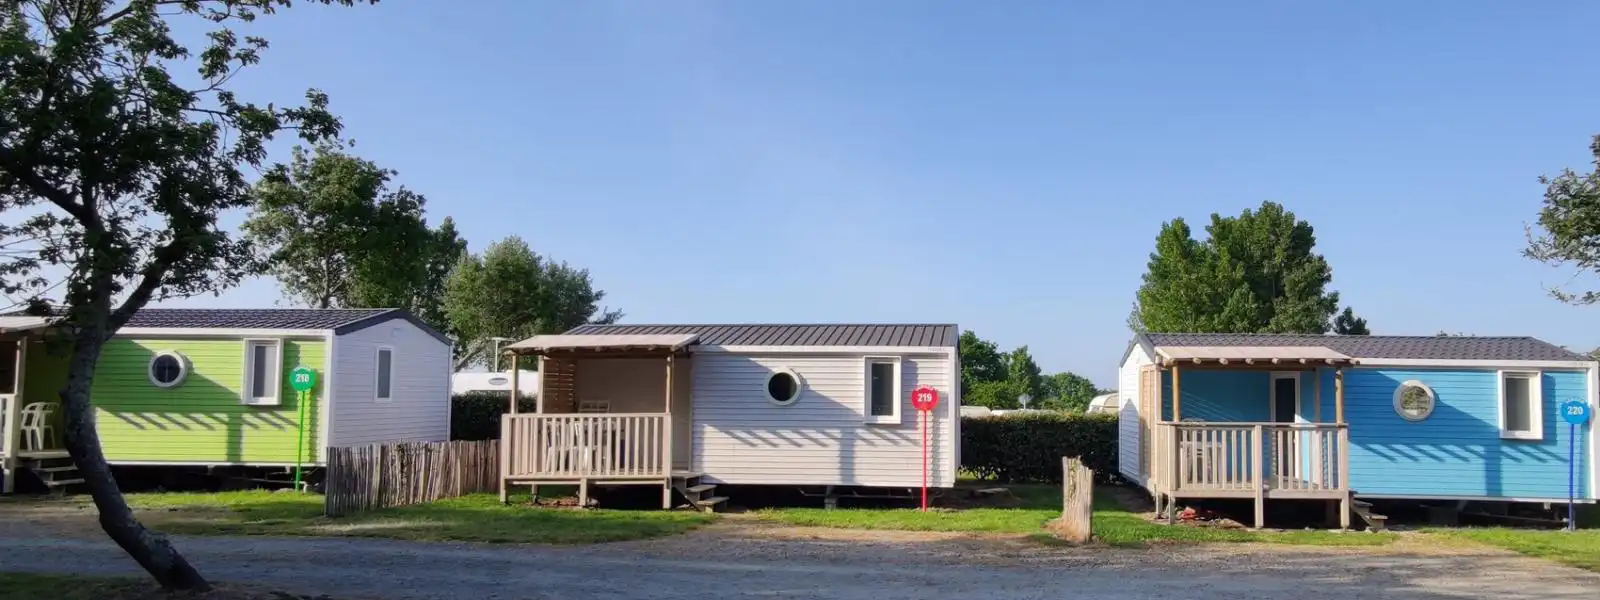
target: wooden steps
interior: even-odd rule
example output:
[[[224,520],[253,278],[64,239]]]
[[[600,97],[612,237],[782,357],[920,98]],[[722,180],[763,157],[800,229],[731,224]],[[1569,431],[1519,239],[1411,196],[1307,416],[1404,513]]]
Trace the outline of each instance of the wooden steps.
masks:
[[[703,512],[715,512],[717,507],[724,504],[728,498],[724,496],[707,496],[716,489],[716,484],[700,482],[699,478],[704,474],[695,472],[675,471],[672,478],[672,487],[694,508]]]
[[[64,493],[70,486],[82,484],[84,480],[70,457],[58,457],[52,456],[41,458],[26,458],[22,459],[20,466],[29,471],[49,490],[56,493]]]
[[[1351,507],[1351,512],[1362,521],[1366,523],[1369,531],[1382,531],[1386,529],[1387,516],[1372,512],[1372,503],[1354,498],[1354,492],[1352,492]]]

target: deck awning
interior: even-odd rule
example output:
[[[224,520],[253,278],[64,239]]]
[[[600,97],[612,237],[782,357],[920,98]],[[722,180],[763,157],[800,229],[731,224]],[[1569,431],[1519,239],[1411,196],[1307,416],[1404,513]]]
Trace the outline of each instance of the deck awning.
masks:
[[[1154,349],[1164,365],[1185,364],[1256,365],[1266,366],[1279,365],[1350,365],[1356,362],[1353,358],[1328,348],[1319,346],[1159,346]]]
[[[505,346],[505,352],[515,354],[583,353],[651,352],[672,353],[697,343],[699,336],[695,334],[608,335],[581,335],[559,334],[555,335],[539,335]]]
[[[0,316],[0,334],[30,331],[47,328],[56,321],[55,317],[15,315]]]

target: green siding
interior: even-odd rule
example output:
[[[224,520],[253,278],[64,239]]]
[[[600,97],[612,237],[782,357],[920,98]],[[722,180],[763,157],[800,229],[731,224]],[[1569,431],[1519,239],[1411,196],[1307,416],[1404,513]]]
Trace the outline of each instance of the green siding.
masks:
[[[99,361],[92,391],[98,429],[108,460],[192,463],[292,463],[296,460],[295,442],[298,435],[297,395],[286,385],[286,376],[278,377],[283,405],[274,407],[247,406],[241,403],[245,362],[245,346],[242,339],[115,339],[106,344]],[[148,381],[148,362],[159,351],[175,350],[188,358],[192,368],[183,383],[171,388],[160,388]],[[283,351],[283,374],[300,364],[313,368],[325,379],[325,343],[321,340],[285,340]],[[306,462],[314,461],[319,440],[317,404],[321,390],[307,408]],[[25,385],[34,389],[31,366]]]

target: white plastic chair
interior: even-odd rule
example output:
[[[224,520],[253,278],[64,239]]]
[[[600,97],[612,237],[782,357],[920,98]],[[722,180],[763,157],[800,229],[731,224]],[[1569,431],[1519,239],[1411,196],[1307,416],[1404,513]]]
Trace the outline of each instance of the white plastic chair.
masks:
[[[38,402],[25,405],[20,414],[20,428],[22,433],[23,450],[44,450],[55,441],[55,432],[52,418],[56,407],[56,403],[50,402]]]

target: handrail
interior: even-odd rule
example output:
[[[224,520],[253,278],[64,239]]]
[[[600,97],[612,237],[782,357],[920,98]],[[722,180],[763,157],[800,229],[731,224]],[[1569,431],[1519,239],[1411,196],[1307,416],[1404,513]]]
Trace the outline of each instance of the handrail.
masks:
[[[503,419],[502,441],[506,454],[502,470],[505,478],[554,479],[637,478],[666,477],[669,471],[667,448],[670,443],[667,413],[572,413],[560,414],[529,414],[506,415]]]
[[[1165,491],[1234,495],[1254,494],[1261,490],[1307,494],[1335,493],[1348,489],[1348,425],[1339,423],[1289,423],[1233,422],[1202,423],[1162,421],[1157,423],[1155,446],[1164,465],[1159,468],[1158,484]]]

